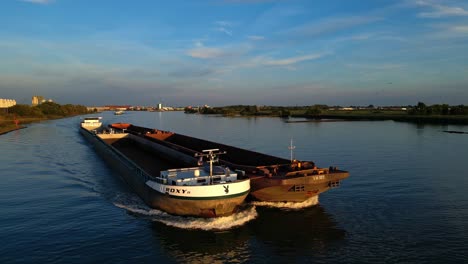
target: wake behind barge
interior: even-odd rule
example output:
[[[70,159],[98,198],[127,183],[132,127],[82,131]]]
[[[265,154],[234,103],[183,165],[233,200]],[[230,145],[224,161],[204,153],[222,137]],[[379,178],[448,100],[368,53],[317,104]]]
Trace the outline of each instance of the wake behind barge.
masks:
[[[234,169],[243,170],[251,181],[250,195],[254,200],[273,202],[303,202],[322,193],[334,187],[339,187],[340,181],[350,176],[349,172],[332,167],[326,168],[317,168],[313,162],[307,161],[294,161],[240,148],[171,132],[137,126],[125,123],[116,123],[109,126],[115,129],[124,130],[133,135],[151,142],[151,146],[166,157],[172,160],[178,160],[187,165],[194,166],[199,162],[193,155],[205,149],[222,149],[228,153],[219,159],[220,163]]]

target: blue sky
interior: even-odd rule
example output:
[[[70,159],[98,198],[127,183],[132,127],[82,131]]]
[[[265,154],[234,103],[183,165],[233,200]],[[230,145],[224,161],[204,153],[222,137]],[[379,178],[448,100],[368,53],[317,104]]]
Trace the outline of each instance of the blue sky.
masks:
[[[60,103],[95,105],[114,104],[153,105],[161,101],[165,104],[178,106],[207,104],[217,106],[237,104],[296,105],[326,104],[331,105],[413,105],[420,101],[428,103],[468,104],[468,0],[369,0],[353,1],[245,0],[167,1],[145,0],[1,0],[0,7],[0,97],[16,99],[20,103],[29,103],[33,94],[43,95]]]

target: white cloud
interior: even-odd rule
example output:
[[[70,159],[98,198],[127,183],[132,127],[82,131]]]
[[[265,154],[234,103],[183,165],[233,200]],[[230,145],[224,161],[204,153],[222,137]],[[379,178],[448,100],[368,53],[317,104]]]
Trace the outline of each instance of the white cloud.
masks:
[[[352,28],[382,20],[383,19],[379,17],[369,16],[352,16],[348,17],[334,17],[325,19],[321,21],[309,23],[293,28],[288,32],[294,35],[302,37],[304,36],[309,37],[314,37],[333,33],[347,30]]]
[[[356,68],[366,70],[389,70],[400,69],[403,67],[405,67],[405,65],[401,64],[394,64],[390,63],[382,64],[364,64],[348,63],[350,64],[346,64],[346,66],[352,68]]]
[[[264,56],[262,55],[251,57],[240,56],[247,51],[239,49],[237,53],[232,52],[230,53],[227,52],[224,54],[227,58],[230,54],[230,57],[235,59],[231,60],[221,68],[218,68],[218,73],[226,73],[241,69],[246,69],[268,67],[280,67],[289,70],[296,70],[296,64],[301,62],[315,60],[323,57],[327,55],[332,54],[332,52],[325,52],[313,54],[307,54],[299,56],[288,57],[280,59],[276,59],[269,56]]]
[[[263,62],[264,65],[275,66],[288,66],[304,61],[313,60],[318,59],[326,55],[328,53],[320,53],[316,54],[312,54],[287,58],[283,59],[268,59]]]
[[[232,31],[224,27],[218,27],[217,26],[216,31],[222,32],[230,36],[232,36]]]
[[[226,55],[226,54],[223,50],[218,48],[202,47],[198,47],[188,51],[188,55],[194,58],[206,59],[210,59],[222,57]]]
[[[450,23],[443,23],[441,24],[436,24],[432,25],[433,31],[426,36],[430,38],[431,39],[435,39],[440,40],[444,39],[461,38],[466,38],[468,35],[468,25],[464,24]]]
[[[48,4],[53,2],[55,0],[20,0],[20,1],[32,3],[39,4]]]
[[[350,37],[350,40],[367,40],[372,36],[369,34],[360,34],[358,35],[354,35]]]
[[[462,25],[460,26],[454,26],[450,29],[453,31],[463,33],[468,33],[468,25]]]
[[[248,39],[256,41],[264,40],[265,38],[264,36],[254,35],[250,35],[249,37],[248,35]]]
[[[213,23],[217,26],[215,29],[215,30],[226,34],[230,36],[234,35],[233,34],[232,31],[233,23],[228,21],[217,21]]]
[[[372,41],[384,41],[401,42],[405,42],[408,40],[403,37],[399,36],[395,36],[392,32],[379,32],[375,31],[377,32],[371,32],[363,33],[341,37],[335,38],[333,41],[337,43],[343,43],[347,44],[351,41],[357,42]]]
[[[465,10],[463,7],[449,6],[439,4],[428,1],[424,1],[420,0],[421,1],[416,1],[416,5],[430,8],[431,10],[426,12],[422,12],[418,14],[419,17],[426,18],[437,18],[451,16],[468,16],[468,10]]]
[[[220,26],[223,27],[231,27],[232,25],[232,23],[228,21],[216,21],[215,24]]]
[[[238,58],[247,53],[248,53],[252,46],[243,44],[241,45],[228,46],[216,47],[208,47],[204,46],[200,47],[196,47],[187,51],[186,54],[194,58],[205,59],[211,59],[222,58],[226,59],[231,60]]]

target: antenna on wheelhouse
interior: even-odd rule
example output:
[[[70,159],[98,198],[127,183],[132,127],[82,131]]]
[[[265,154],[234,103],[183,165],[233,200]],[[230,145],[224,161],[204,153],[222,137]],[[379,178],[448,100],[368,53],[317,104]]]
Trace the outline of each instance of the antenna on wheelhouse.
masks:
[[[194,157],[206,157],[209,159],[210,167],[210,178],[211,178],[213,171],[213,162],[217,162],[219,160],[217,156],[219,155],[226,154],[226,151],[219,151],[219,149],[210,149],[206,150],[202,150],[202,151],[204,154],[199,153],[195,153]],[[211,180],[210,181],[211,183]]]
[[[292,163],[293,161],[293,157],[294,159],[293,155],[293,151],[296,147],[297,146],[293,146],[293,139],[291,138],[290,142],[290,146],[288,148],[290,151],[290,159]]]

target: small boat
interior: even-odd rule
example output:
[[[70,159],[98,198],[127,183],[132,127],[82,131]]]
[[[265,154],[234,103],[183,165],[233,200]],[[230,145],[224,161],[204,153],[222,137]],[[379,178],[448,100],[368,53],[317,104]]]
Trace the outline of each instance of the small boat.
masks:
[[[198,164],[194,154],[206,149],[222,149],[228,153],[219,159],[220,163],[231,168],[244,171],[251,180],[251,187],[250,196],[255,200],[271,202],[303,202],[341,184],[340,181],[348,177],[350,172],[341,170],[334,166],[326,168],[318,168],[313,161],[305,161],[291,160],[236,147],[171,132],[131,125],[127,125],[125,131],[145,140],[148,147],[171,159],[176,159],[188,165]],[[111,124],[112,128],[119,129],[117,125]],[[291,150],[295,147],[290,145]]]
[[[121,115],[125,112],[120,110],[119,111],[115,111],[114,114],[115,115]]]
[[[102,117],[85,117],[81,123],[81,128],[83,128],[87,130],[94,130],[98,129],[102,127],[102,123],[101,121]]]
[[[92,143],[95,149],[111,167],[118,171],[123,180],[137,193],[148,206],[174,215],[202,217],[218,217],[231,215],[237,211],[246,198],[250,190],[250,179],[246,177],[244,172],[239,170],[232,170],[226,166],[214,166],[213,164],[223,152],[216,149],[210,149],[194,154],[197,160],[202,159],[200,166],[186,167],[177,160],[164,161],[160,158],[161,153],[149,148],[150,142],[132,134],[126,133],[121,130],[117,131],[113,128],[109,129],[103,128],[99,130],[94,129],[94,125],[88,126],[82,124],[80,131],[83,136]],[[126,127],[122,123],[119,127]],[[202,158],[208,159],[205,163]]]

